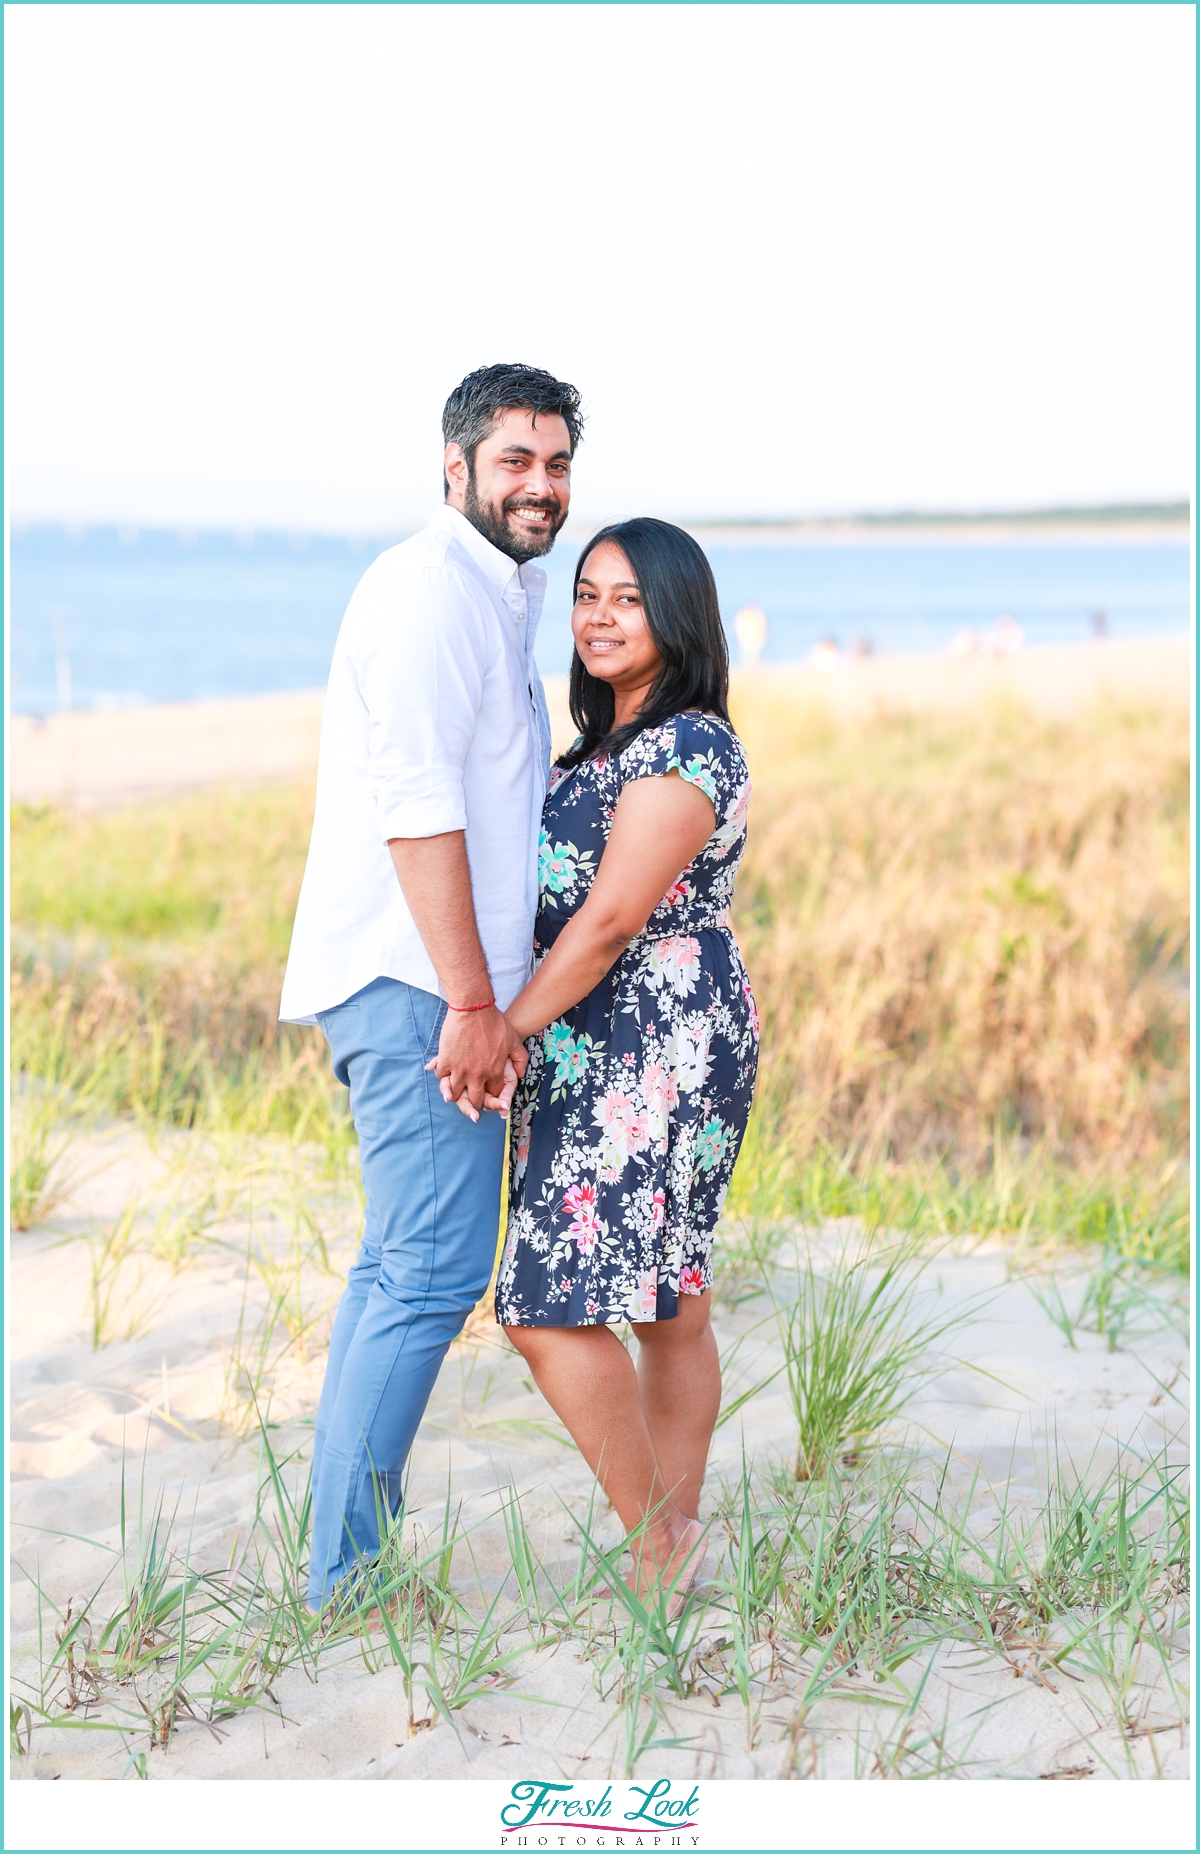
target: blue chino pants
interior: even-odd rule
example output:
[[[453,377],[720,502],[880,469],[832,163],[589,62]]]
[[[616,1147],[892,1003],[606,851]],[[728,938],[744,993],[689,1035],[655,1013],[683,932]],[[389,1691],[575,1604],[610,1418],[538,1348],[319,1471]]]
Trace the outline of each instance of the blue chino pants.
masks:
[[[335,1320],[315,1431],[309,1601],[321,1609],[358,1558],[369,1559],[380,1545],[380,1522],[398,1510],[405,1462],[443,1358],[489,1281],[497,1244],[505,1124],[498,1113],[482,1113],[477,1125],[441,1098],[438,1081],[424,1066],[436,1053],[446,1006],[435,996],[399,981],[380,977],[343,1004],[319,1016],[337,1079],[349,1088],[366,1198],[365,1233]]]

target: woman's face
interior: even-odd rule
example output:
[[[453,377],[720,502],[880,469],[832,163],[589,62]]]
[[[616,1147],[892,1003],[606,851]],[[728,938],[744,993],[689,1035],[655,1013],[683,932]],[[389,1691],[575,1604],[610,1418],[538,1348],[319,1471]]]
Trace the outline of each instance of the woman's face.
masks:
[[[617,694],[647,689],[661,669],[662,659],[649,629],[636,580],[626,556],[614,542],[604,542],[587,556],[579,580],[571,623],[575,645],[586,670],[597,679],[608,683]]]

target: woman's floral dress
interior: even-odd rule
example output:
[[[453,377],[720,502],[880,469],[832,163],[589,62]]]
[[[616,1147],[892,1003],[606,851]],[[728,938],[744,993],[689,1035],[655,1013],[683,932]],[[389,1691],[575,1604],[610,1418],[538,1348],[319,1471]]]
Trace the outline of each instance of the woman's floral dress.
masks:
[[[749,778],[741,744],[728,724],[710,715],[683,713],[641,734],[617,758],[593,758],[569,772],[553,769],[543,814],[535,956],[542,956],[587,897],[604,849],[620,792],[627,781],[677,772],[713,800],[717,824],[706,846],[666,893],[641,934],[593,991],[527,1045],[531,1059],[511,1109],[509,1219],[495,1303],[501,1324],[573,1326],[673,1318],[680,1294],[700,1294],[710,1286],[712,1239],[747,1123],[756,1073],[758,1022],[749,983],[729,922],[728,908],[745,839]]]

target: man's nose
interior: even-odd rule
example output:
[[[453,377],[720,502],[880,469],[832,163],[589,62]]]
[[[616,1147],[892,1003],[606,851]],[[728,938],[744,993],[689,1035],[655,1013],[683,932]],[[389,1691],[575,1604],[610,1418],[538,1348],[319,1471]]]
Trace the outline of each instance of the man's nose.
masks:
[[[535,461],[528,465],[524,486],[527,493],[545,498],[553,496],[553,487],[545,465]]]

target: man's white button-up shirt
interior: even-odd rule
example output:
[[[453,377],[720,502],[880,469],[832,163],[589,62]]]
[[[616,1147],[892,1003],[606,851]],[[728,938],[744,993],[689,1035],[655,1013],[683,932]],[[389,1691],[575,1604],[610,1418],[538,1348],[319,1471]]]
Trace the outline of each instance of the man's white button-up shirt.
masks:
[[[442,996],[440,982],[402,895],[387,845],[390,838],[419,838],[464,829],[479,929],[498,1003],[508,1005],[529,976],[537,895],[537,847],[550,752],[548,714],[532,651],[547,582],[540,567],[516,564],[487,541],[462,514],[447,505],[421,533],[377,557],[354,591],[336,642],[323,720],[313,829],[279,1010],[284,1021],[310,1022],[382,975]]]

